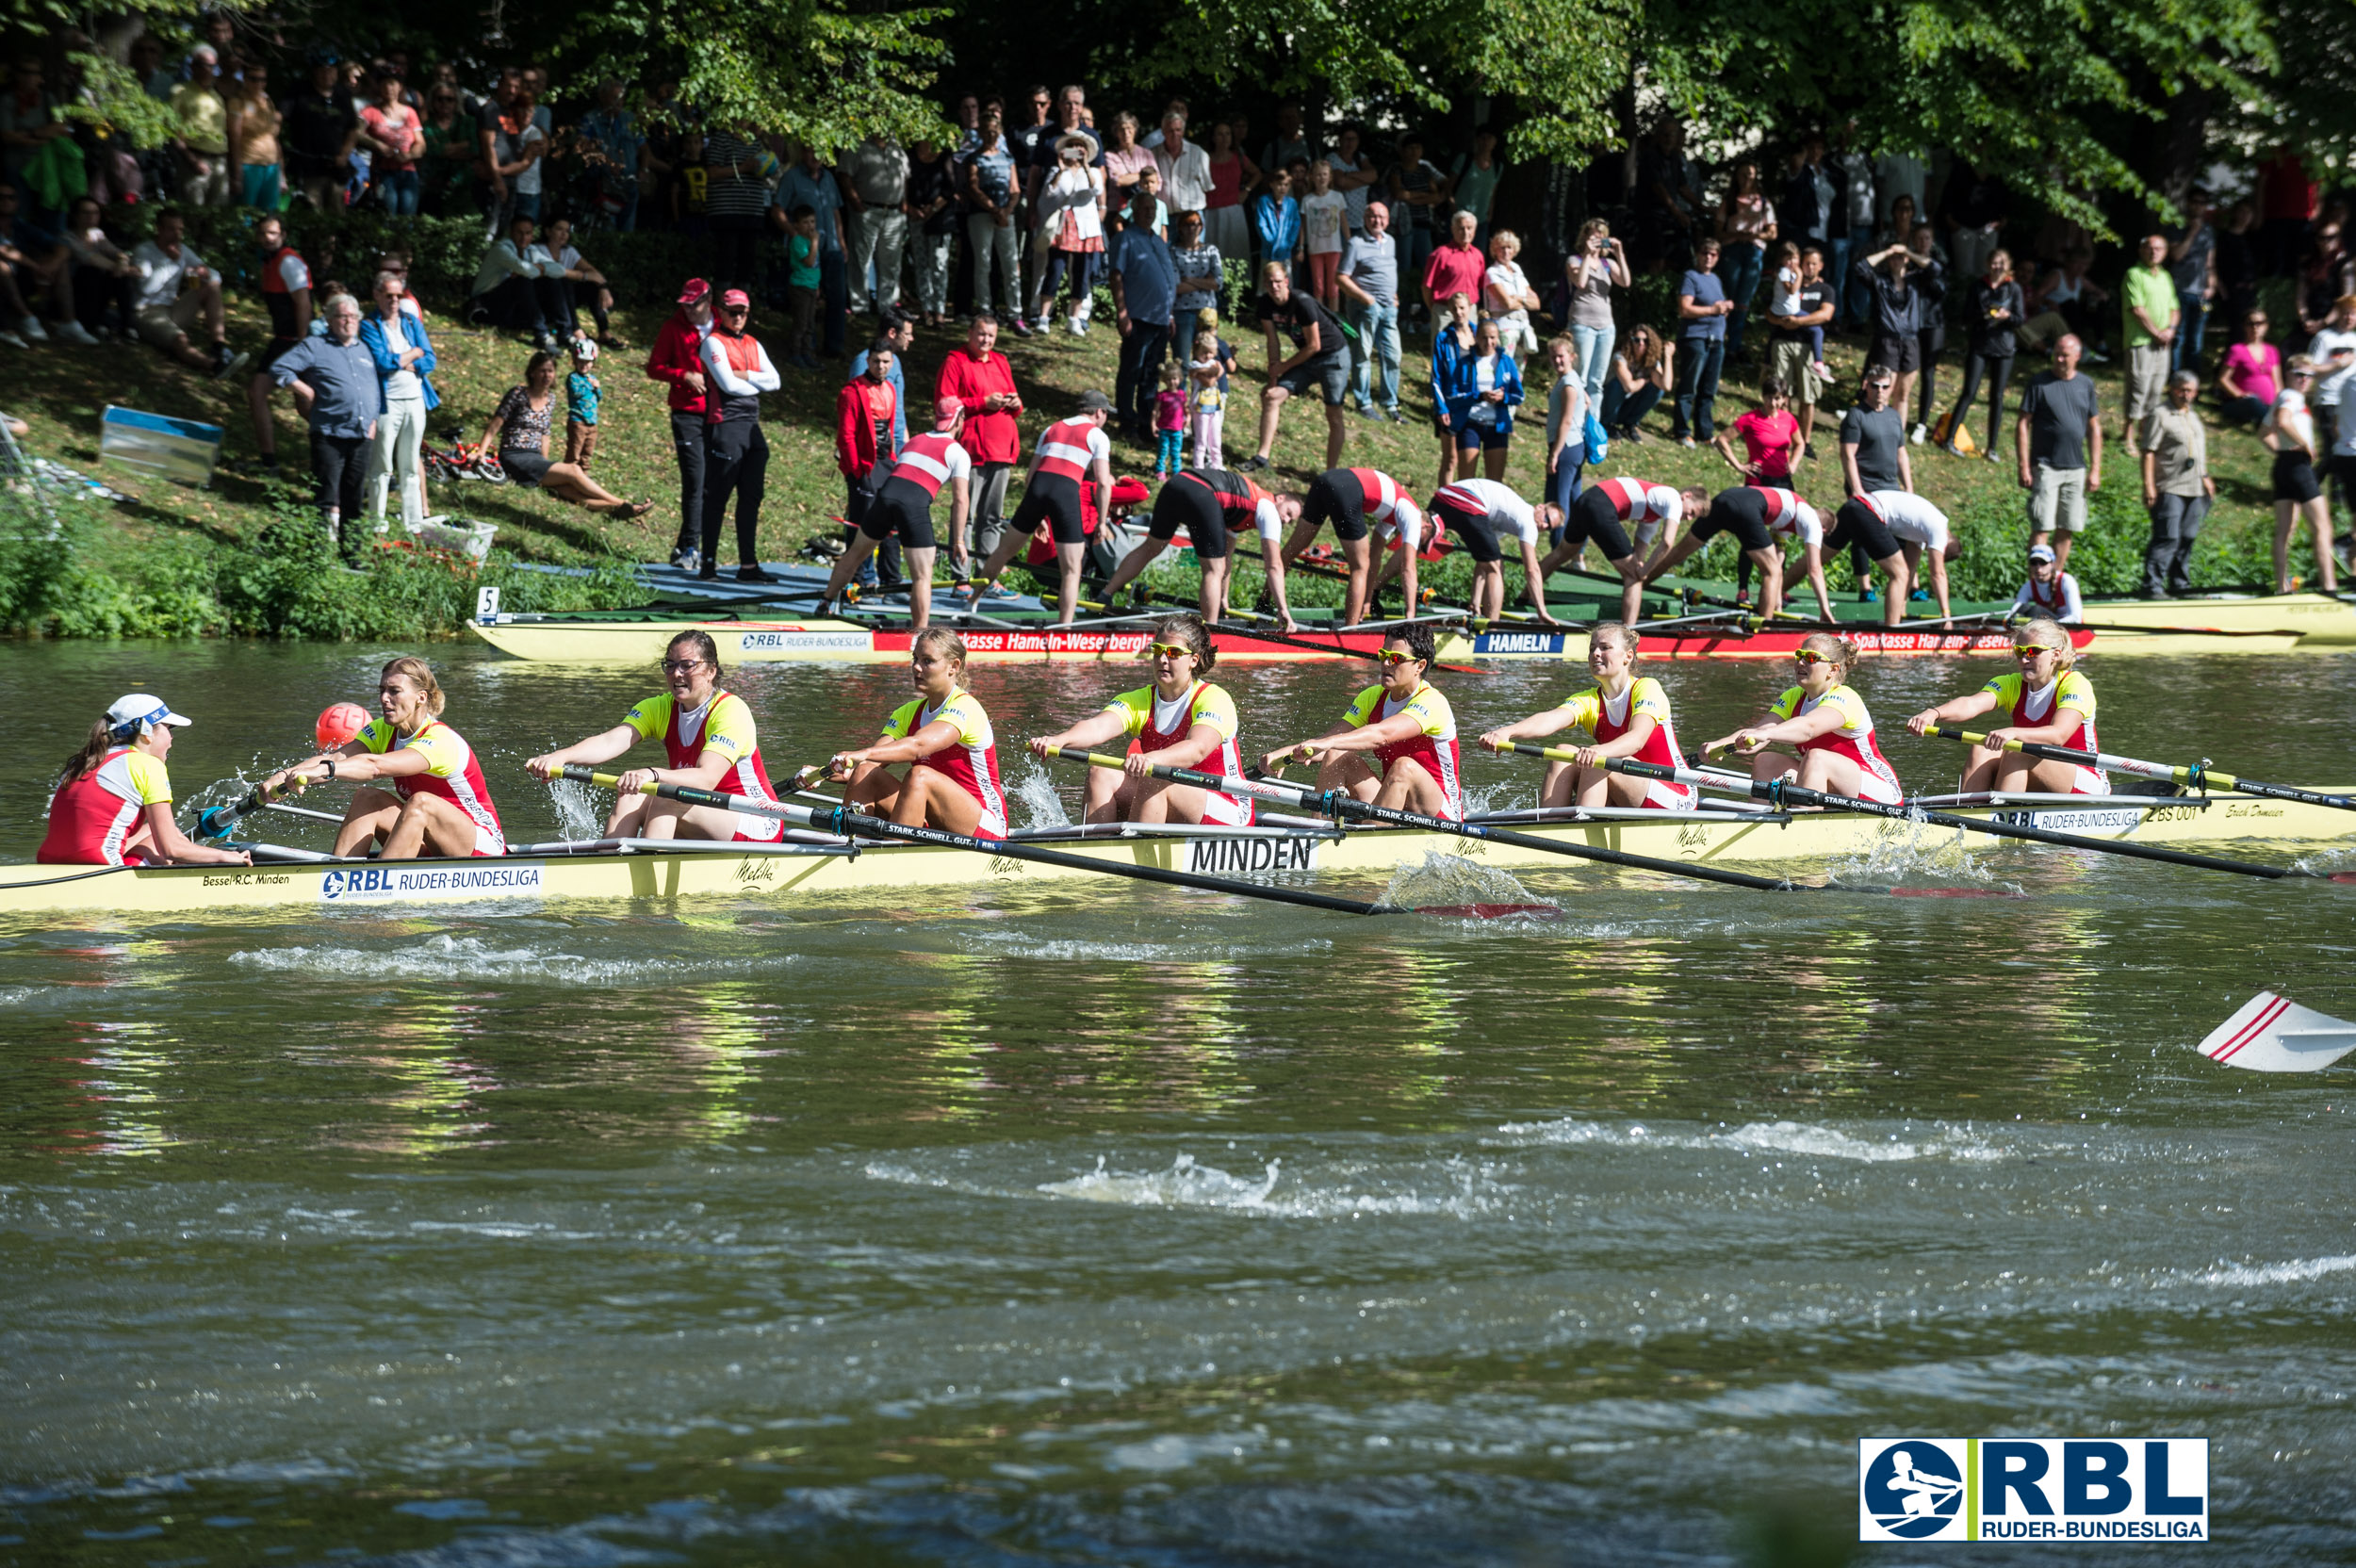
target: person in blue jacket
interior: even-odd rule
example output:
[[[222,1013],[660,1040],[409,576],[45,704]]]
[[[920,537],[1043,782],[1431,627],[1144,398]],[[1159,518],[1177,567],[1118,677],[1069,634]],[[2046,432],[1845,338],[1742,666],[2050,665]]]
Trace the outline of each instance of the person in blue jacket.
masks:
[[[406,298],[405,282],[400,273],[385,270],[375,277],[371,310],[362,320],[359,338],[374,361],[384,394],[384,406],[370,449],[365,489],[378,532],[385,531],[389,486],[398,478],[403,525],[414,531],[426,516],[421,454],[428,415],[441,400],[430,378],[436,366],[435,355],[415,302]]]
[[[1506,468],[1514,410],[1524,400],[1523,384],[1514,359],[1504,350],[1499,323],[1493,318],[1481,320],[1471,351],[1448,357],[1449,379],[1444,389],[1456,451],[1456,478],[1472,478],[1478,452],[1484,478],[1501,482]]]

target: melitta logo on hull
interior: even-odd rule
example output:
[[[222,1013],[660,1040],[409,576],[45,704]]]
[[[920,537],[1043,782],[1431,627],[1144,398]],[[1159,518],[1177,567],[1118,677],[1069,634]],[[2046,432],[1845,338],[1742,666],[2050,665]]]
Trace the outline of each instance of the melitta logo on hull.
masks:
[[[477,865],[456,867],[430,865],[409,867],[386,865],[327,872],[321,880],[321,900],[466,898],[536,895],[541,891],[543,868],[535,864],[514,865],[488,858]]]
[[[1186,870],[1194,874],[1227,874],[1315,870],[1318,840],[1307,839],[1236,838],[1189,840]]]
[[[1860,1541],[2204,1542],[2208,1540],[2208,1439],[2196,1438],[2141,1439],[1873,1439],[1858,1440]]]

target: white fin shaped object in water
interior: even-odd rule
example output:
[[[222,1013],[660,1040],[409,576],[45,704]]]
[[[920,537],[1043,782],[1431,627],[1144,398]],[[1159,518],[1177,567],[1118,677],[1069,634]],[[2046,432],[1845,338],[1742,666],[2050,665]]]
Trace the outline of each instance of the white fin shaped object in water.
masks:
[[[2356,1024],[2310,1009],[2270,991],[2259,993],[2201,1041],[2198,1049],[2212,1060],[2225,1066],[2266,1072],[2315,1071],[2329,1067],[2356,1047]]]

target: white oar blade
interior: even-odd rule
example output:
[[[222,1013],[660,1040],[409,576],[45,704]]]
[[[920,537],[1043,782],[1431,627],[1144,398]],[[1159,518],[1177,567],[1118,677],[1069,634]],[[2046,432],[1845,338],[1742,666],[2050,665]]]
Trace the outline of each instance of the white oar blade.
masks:
[[[2356,1048],[2356,1024],[2299,1005],[2271,992],[2262,992],[2246,1004],[2199,1045],[2201,1054],[2224,1066],[2266,1072],[2312,1071],[2324,1070]]]

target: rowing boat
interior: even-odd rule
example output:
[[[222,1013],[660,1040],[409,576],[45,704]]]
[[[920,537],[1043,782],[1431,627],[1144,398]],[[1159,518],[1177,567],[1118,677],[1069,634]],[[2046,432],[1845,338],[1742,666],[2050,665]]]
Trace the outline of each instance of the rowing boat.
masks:
[[[599,840],[525,847],[499,859],[340,860],[293,850],[251,867],[118,868],[0,867],[0,915],[31,915],[88,910],[126,917],[296,907],[439,907],[530,900],[826,899],[1067,880],[1088,873],[918,844],[860,844],[800,833],[782,845]],[[1104,825],[1024,831],[1018,839],[1098,860],[1235,877],[1322,873],[1375,878],[1435,854],[1503,869],[1562,868],[1562,860],[1541,851],[1413,829],[1348,827],[1288,818],[1256,828]],[[1709,808],[1687,812],[1609,808],[1494,814],[1477,820],[1566,842],[1689,862],[1775,868],[1820,864],[1904,845],[1919,834],[1921,848],[1952,840],[1947,831],[1851,813]],[[2169,797],[2021,795],[1925,798],[1924,807],[2098,838],[2157,844],[2261,842],[2281,848],[2323,846],[2356,840],[2356,813],[2257,796],[2217,794]]]

